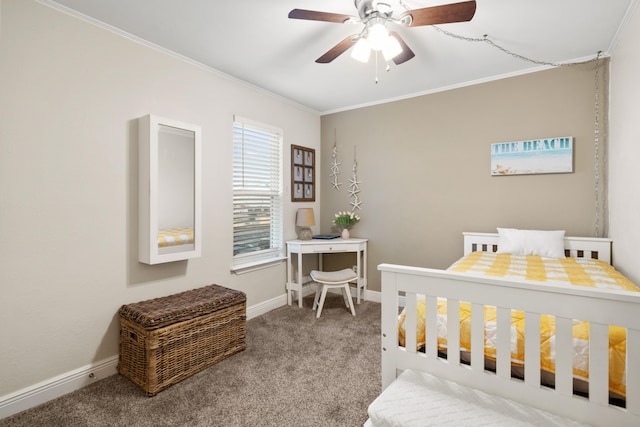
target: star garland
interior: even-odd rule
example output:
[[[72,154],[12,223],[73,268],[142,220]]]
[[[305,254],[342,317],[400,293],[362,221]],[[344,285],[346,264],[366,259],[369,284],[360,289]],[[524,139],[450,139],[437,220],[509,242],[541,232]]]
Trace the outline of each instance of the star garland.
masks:
[[[361,209],[361,201],[359,198],[360,187],[361,181],[358,180],[357,174],[357,170],[356,149],[354,145],[354,162],[352,168],[352,176],[349,181],[349,188],[348,192],[350,196],[354,199],[350,204],[352,205],[352,212],[356,209]]]
[[[332,178],[331,182],[333,189],[340,190],[340,186],[343,183],[338,182],[338,176],[340,172],[339,167],[341,163],[337,161],[337,146],[335,140],[334,143],[332,157],[332,163],[330,173],[330,177]]]

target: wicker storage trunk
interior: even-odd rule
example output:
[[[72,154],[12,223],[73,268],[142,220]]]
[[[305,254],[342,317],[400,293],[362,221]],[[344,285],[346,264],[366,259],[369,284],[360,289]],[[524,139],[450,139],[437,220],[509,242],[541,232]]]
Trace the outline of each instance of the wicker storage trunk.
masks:
[[[216,285],[204,287],[164,297],[122,306],[119,311],[120,317],[120,352],[118,368],[119,373],[141,387],[150,396],[246,348],[246,297],[244,293]]]

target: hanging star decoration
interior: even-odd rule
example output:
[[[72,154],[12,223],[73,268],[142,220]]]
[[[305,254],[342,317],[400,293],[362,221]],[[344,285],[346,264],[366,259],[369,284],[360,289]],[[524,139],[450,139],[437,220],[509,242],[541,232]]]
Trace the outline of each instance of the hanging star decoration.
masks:
[[[335,141],[334,143],[332,157],[333,158],[331,168],[330,176],[332,179],[331,183],[334,189],[339,190],[342,183],[338,182],[339,166],[341,163],[337,161],[337,147]]]
[[[355,199],[351,202],[352,210],[361,209],[361,201],[359,198],[360,187],[361,181],[358,180],[357,173],[357,162],[355,158],[355,146],[354,149],[354,163],[352,169],[352,176],[349,181],[349,187],[348,194]]]

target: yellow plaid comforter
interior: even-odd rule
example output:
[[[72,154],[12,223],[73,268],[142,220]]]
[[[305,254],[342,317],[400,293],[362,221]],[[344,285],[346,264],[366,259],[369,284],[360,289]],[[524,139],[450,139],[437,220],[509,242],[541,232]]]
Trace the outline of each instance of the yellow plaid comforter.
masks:
[[[533,280],[548,283],[557,283],[640,292],[639,288],[608,264],[599,260],[571,258],[561,259],[552,259],[535,256],[515,256],[508,254],[498,254],[487,252],[475,252],[459,260],[450,267],[450,271],[464,272],[472,275]],[[626,332],[622,327],[610,326],[609,331],[610,350],[609,355],[609,391],[626,396],[625,374]],[[588,380],[588,347],[589,333],[588,322],[574,320],[573,330],[574,344],[574,376],[584,380]],[[540,321],[541,369],[555,373],[555,317],[542,315]],[[522,366],[524,359],[524,312],[512,310],[511,352],[512,364]],[[496,308],[487,306],[485,310],[485,357],[495,360],[496,322]],[[471,307],[469,303],[460,302],[460,348],[464,351],[470,351]],[[446,349],[446,300],[438,299],[438,328],[439,332],[438,345],[441,350]],[[425,345],[425,298],[419,296],[417,306],[418,321],[417,344],[419,349]],[[399,315],[398,329],[400,345],[405,345],[405,311]]]

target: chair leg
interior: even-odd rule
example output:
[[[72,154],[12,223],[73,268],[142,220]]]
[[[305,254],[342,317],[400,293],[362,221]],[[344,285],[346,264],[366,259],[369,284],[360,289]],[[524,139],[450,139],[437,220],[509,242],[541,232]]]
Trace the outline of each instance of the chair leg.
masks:
[[[321,288],[324,286],[320,283],[316,283],[316,288],[313,305],[312,309],[315,311],[318,305]]]
[[[343,302],[344,302],[346,307],[348,308],[349,307],[348,298],[347,294],[343,286],[342,289],[341,293],[343,298]]]
[[[327,286],[322,286],[322,291],[320,301],[317,310],[316,318],[319,318],[321,314],[322,308],[323,310],[323,305],[325,301],[327,290]]]
[[[347,282],[344,286],[345,293],[346,293],[348,298],[349,306],[351,310],[352,315],[354,316],[356,315],[355,310],[353,303],[352,296],[351,298],[350,288],[348,283]]]

